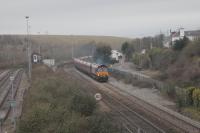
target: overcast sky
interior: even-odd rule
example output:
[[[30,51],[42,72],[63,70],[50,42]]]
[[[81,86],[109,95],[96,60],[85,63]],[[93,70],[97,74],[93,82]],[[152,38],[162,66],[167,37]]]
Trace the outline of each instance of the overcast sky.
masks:
[[[26,24],[25,17],[26,15],[30,16],[31,33],[36,34],[38,33],[43,34],[47,32],[50,34],[81,35],[104,35],[115,36],[134,37],[138,37],[158,34],[161,31],[165,33],[171,28],[175,30],[179,27],[183,27],[187,30],[194,29],[200,29],[200,0],[0,0],[0,34],[26,34]]]

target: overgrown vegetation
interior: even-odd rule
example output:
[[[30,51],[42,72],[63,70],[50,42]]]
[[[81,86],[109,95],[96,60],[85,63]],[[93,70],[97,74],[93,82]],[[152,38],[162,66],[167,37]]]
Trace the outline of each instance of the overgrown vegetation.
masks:
[[[177,52],[175,52],[171,49],[155,48],[153,48],[149,50],[144,54],[137,53],[133,54],[132,59],[133,63],[143,68],[148,69],[161,70],[165,70],[176,61],[177,56]]]
[[[58,72],[60,73],[55,74],[49,69],[43,66],[34,68],[33,76],[33,80],[31,88],[27,93],[23,110],[23,114],[17,128],[17,133],[117,133],[118,129],[112,123],[110,118],[105,114],[99,113],[96,102],[94,98],[82,91],[82,87],[86,86],[81,85],[78,81],[69,76],[64,75],[63,72]]]
[[[132,57],[129,61],[131,61],[140,68],[153,70],[160,71],[161,74],[158,76],[156,78],[164,82],[166,84],[159,88],[163,94],[177,101],[177,107],[179,107],[179,111],[190,113],[199,114],[200,108],[199,110],[200,102],[200,74],[200,40],[190,41],[187,37],[183,37],[185,38],[175,41],[171,48],[164,48],[160,46],[155,45],[151,39],[147,38],[143,38],[138,41],[134,41],[138,44],[132,43],[122,45],[122,50],[128,46],[134,47],[135,51],[131,53]],[[146,51],[142,53],[142,49],[146,49]],[[162,40],[162,36],[157,40]],[[152,44],[149,48],[150,41]],[[147,46],[142,45],[146,44]],[[197,119],[200,120],[200,118]],[[160,43],[155,43],[158,44]]]
[[[183,107],[192,106],[196,108],[200,109],[200,88],[190,87],[186,87],[188,88],[183,89],[181,93],[179,93],[178,98],[178,103],[179,107]]]
[[[199,116],[200,112],[200,88],[192,87],[186,87],[188,88],[179,89],[181,88],[177,89],[176,93],[177,97],[176,96],[177,105],[179,109],[180,112],[190,117],[199,121],[200,121],[200,114]]]
[[[158,70],[162,71],[162,74],[159,78],[171,84],[177,85],[181,87],[194,86],[200,87],[200,68],[199,70],[200,64],[199,66],[200,60],[200,52],[199,54],[200,48],[200,42],[199,40],[192,42],[183,39],[181,42],[184,43],[188,43],[183,45],[186,47],[182,47],[182,50],[178,48],[178,45],[176,50],[172,49],[157,48],[153,48],[149,50],[147,50],[145,54],[137,53],[133,54],[132,59],[133,63],[143,68],[148,69]]]

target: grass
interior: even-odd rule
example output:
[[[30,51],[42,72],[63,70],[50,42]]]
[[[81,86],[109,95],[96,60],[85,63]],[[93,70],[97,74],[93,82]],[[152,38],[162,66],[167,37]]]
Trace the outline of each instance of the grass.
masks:
[[[97,104],[94,98],[86,93],[82,91],[83,85],[78,81],[74,79],[70,76],[66,75],[62,72],[53,73],[48,67],[42,66],[34,66],[31,87],[27,93],[24,101],[23,112],[21,119],[17,125],[17,133],[117,133],[119,129],[114,126],[112,121],[108,118],[106,114],[99,112]]]

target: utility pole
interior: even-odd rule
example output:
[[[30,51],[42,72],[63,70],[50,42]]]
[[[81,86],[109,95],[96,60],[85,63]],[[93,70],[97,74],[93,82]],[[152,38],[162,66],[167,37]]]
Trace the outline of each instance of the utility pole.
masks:
[[[15,110],[16,102],[14,98],[14,83],[13,85],[14,79],[14,75],[12,75],[10,76],[11,86],[11,94],[12,92],[10,104],[11,105],[12,113],[11,121],[13,124],[14,131],[16,128],[16,121]]]
[[[29,33],[29,16],[25,16],[26,21],[27,25],[27,50],[28,64],[28,73],[30,81],[31,79],[31,74],[32,68],[31,55],[32,51],[31,53],[31,43],[29,41],[30,38]]]
[[[41,54],[41,47],[39,43],[38,49],[38,53]]]
[[[74,57],[74,44],[72,44],[72,60]]]

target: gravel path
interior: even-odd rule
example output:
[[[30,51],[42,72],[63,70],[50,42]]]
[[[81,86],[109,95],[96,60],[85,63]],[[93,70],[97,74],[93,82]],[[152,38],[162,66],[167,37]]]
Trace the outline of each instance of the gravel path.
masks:
[[[115,79],[111,77],[109,79],[109,83],[118,88],[122,91],[128,92],[127,93],[135,96],[145,100],[146,101],[147,101],[153,104],[156,104],[164,106],[175,106],[175,103],[163,97],[157,89],[149,88],[140,88],[127,84],[123,83],[122,81],[118,81]]]

